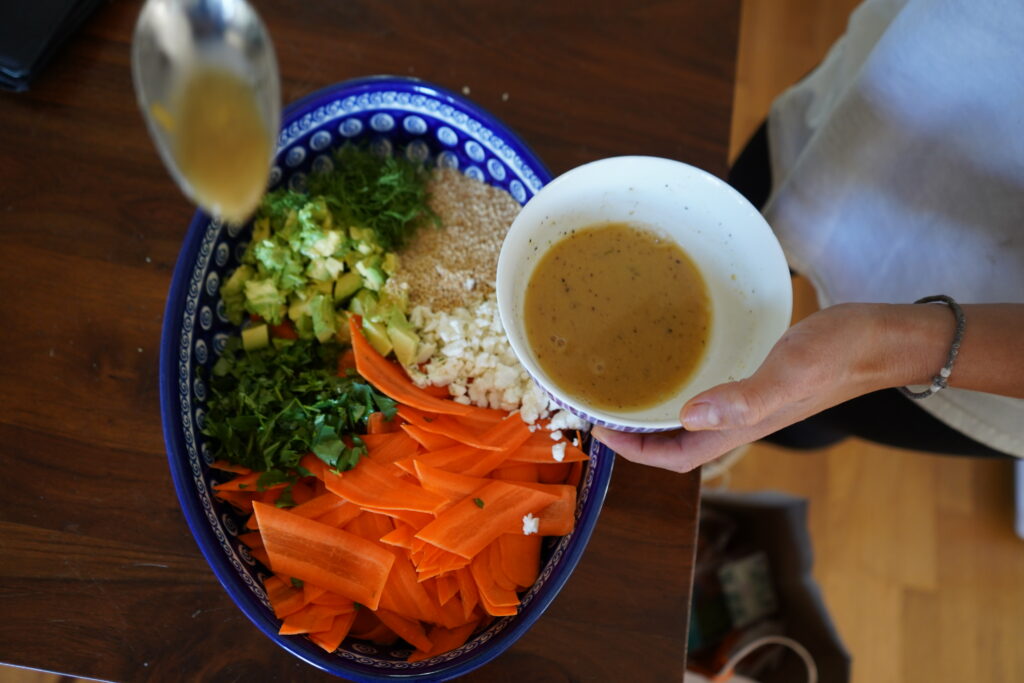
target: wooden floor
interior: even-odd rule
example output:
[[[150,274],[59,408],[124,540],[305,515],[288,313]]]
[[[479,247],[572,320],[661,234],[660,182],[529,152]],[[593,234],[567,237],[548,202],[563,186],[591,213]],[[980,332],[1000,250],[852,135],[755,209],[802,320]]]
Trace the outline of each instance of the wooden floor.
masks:
[[[720,484],[737,491],[776,489],[800,495],[810,500],[810,529],[816,557],[815,574],[840,633],[852,655],[855,683],[1011,683],[1024,681],[1024,542],[1013,534],[1012,467],[1009,463],[941,457],[885,448],[852,439],[825,451],[798,453],[756,443]],[[773,97],[816,65],[845,27],[848,14],[857,3],[851,0],[745,0],[731,147],[734,156],[766,115]],[[796,315],[804,315],[814,308],[813,294],[804,280],[796,284]]]
[[[728,473],[728,486],[735,490],[778,489],[810,499],[810,529],[816,552],[815,572],[837,626],[854,658],[854,680],[858,683],[1004,683],[1024,681],[1024,542],[1012,534],[1011,467],[1005,463],[941,458],[851,441],[821,452],[795,453],[758,444]],[[734,156],[767,113],[773,97],[816,65],[843,30],[855,0],[744,0],[731,149]],[[60,676],[0,667],[0,683],[58,683]],[[807,311],[814,303],[805,282],[797,281],[798,311]]]

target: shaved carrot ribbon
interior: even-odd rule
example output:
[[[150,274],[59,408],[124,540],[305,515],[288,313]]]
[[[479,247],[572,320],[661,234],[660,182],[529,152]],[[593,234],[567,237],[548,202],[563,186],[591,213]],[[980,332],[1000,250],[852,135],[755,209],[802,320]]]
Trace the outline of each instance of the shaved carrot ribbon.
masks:
[[[517,415],[459,404],[436,391],[418,390],[400,368],[376,353],[363,336],[357,316],[349,316],[353,347],[350,361],[366,380],[399,403],[397,416],[389,422],[379,412],[370,416],[364,441],[368,454],[351,470],[336,473],[311,453],[301,460],[302,472],[312,475],[293,485],[298,505],[283,509],[274,505],[283,485],[259,490],[259,473],[238,470],[236,479],[214,487],[216,495],[253,514],[240,538],[274,573],[264,583],[282,634],[304,634],[327,651],[336,650],[348,636],[388,645],[401,638],[415,648],[410,661],[430,658],[458,647],[494,617],[515,615],[523,592],[535,582],[540,571],[542,537],[568,534],[573,530],[577,485],[586,455],[565,438],[555,441],[546,429],[534,431]],[[539,520],[539,533],[524,536],[523,518],[529,514]]]

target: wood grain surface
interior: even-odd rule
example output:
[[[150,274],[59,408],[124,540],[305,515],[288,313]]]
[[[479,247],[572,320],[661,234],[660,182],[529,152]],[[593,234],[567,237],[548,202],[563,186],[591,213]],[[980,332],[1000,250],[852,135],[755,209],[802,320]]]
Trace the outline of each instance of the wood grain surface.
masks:
[[[273,645],[235,608],[206,565],[180,513],[168,471],[159,418],[157,365],[160,325],[171,273],[193,209],[173,185],[147,136],[130,85],[129,42],[139,2],[104,3],[59,53],[27,94],[0,93],[0,290],[7,298],[0,375],[0,662],[110,680],[313,680],[329,678]],[[738,21],[737,2],[657,1],[478,2],[270,0],[256,3],[275,39],[286,102],[340,80],[377,73],[413,75],[465,93],[516,130],[556,174],[593,159],[620,154],[655,154],[684,160],[721,175],[726,166]],[[678,681],[683,669],[699,478],[635,467],[620,459],[600,522],[579,568],[544,617],[507,653],[465,680],[492,681]]]

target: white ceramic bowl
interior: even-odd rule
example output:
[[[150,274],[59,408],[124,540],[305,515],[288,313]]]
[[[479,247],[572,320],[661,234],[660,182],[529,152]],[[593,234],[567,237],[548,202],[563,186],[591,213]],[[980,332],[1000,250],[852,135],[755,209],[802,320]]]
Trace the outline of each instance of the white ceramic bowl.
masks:
[[[780,245],[763,217],[745,198],[720,179],[682,162],[653,157],[629,156],[605,159],[580,166],[555,179],[530,200],[512,224],[502,247],[497,270],[497,295],[501,319],[516,355],[535,380],[560,404],[588,421],[623,431],[650,432],[680,428],[679,412],[685,402],[708,387],[752,375],[790,323],[792,296],[790,273]],[[572,230],[606,222],[625,222],[655,230],[676,240],[700,270],[707,286],[712,312],[708,347],[699,365],[671,399],[644,410],[614,414],[592,406],[560,389],[540,367],[525,335],[523,314],[525,289],[537,263],[550,246]]]

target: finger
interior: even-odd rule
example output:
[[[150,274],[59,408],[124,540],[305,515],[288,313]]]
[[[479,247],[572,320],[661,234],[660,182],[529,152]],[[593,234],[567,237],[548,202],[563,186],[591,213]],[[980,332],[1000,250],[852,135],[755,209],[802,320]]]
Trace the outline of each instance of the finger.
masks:
[[[688,433],[684,430],[646,434],[623,433],[600,427],[593,427],[592,435],[618,454],[630,461],[679,472],[687,472],[728,451],[733,447],[727,436],[713,433],[701,434]]]
[[[757,425],[779,408],[785,401],[783,385],[775,380],[773,367],[763,366],[754,375],[745,380],[720,385],[699,394],[686,403],[679,414],[684,428],[690,431],[707,430],[740,429]]]

